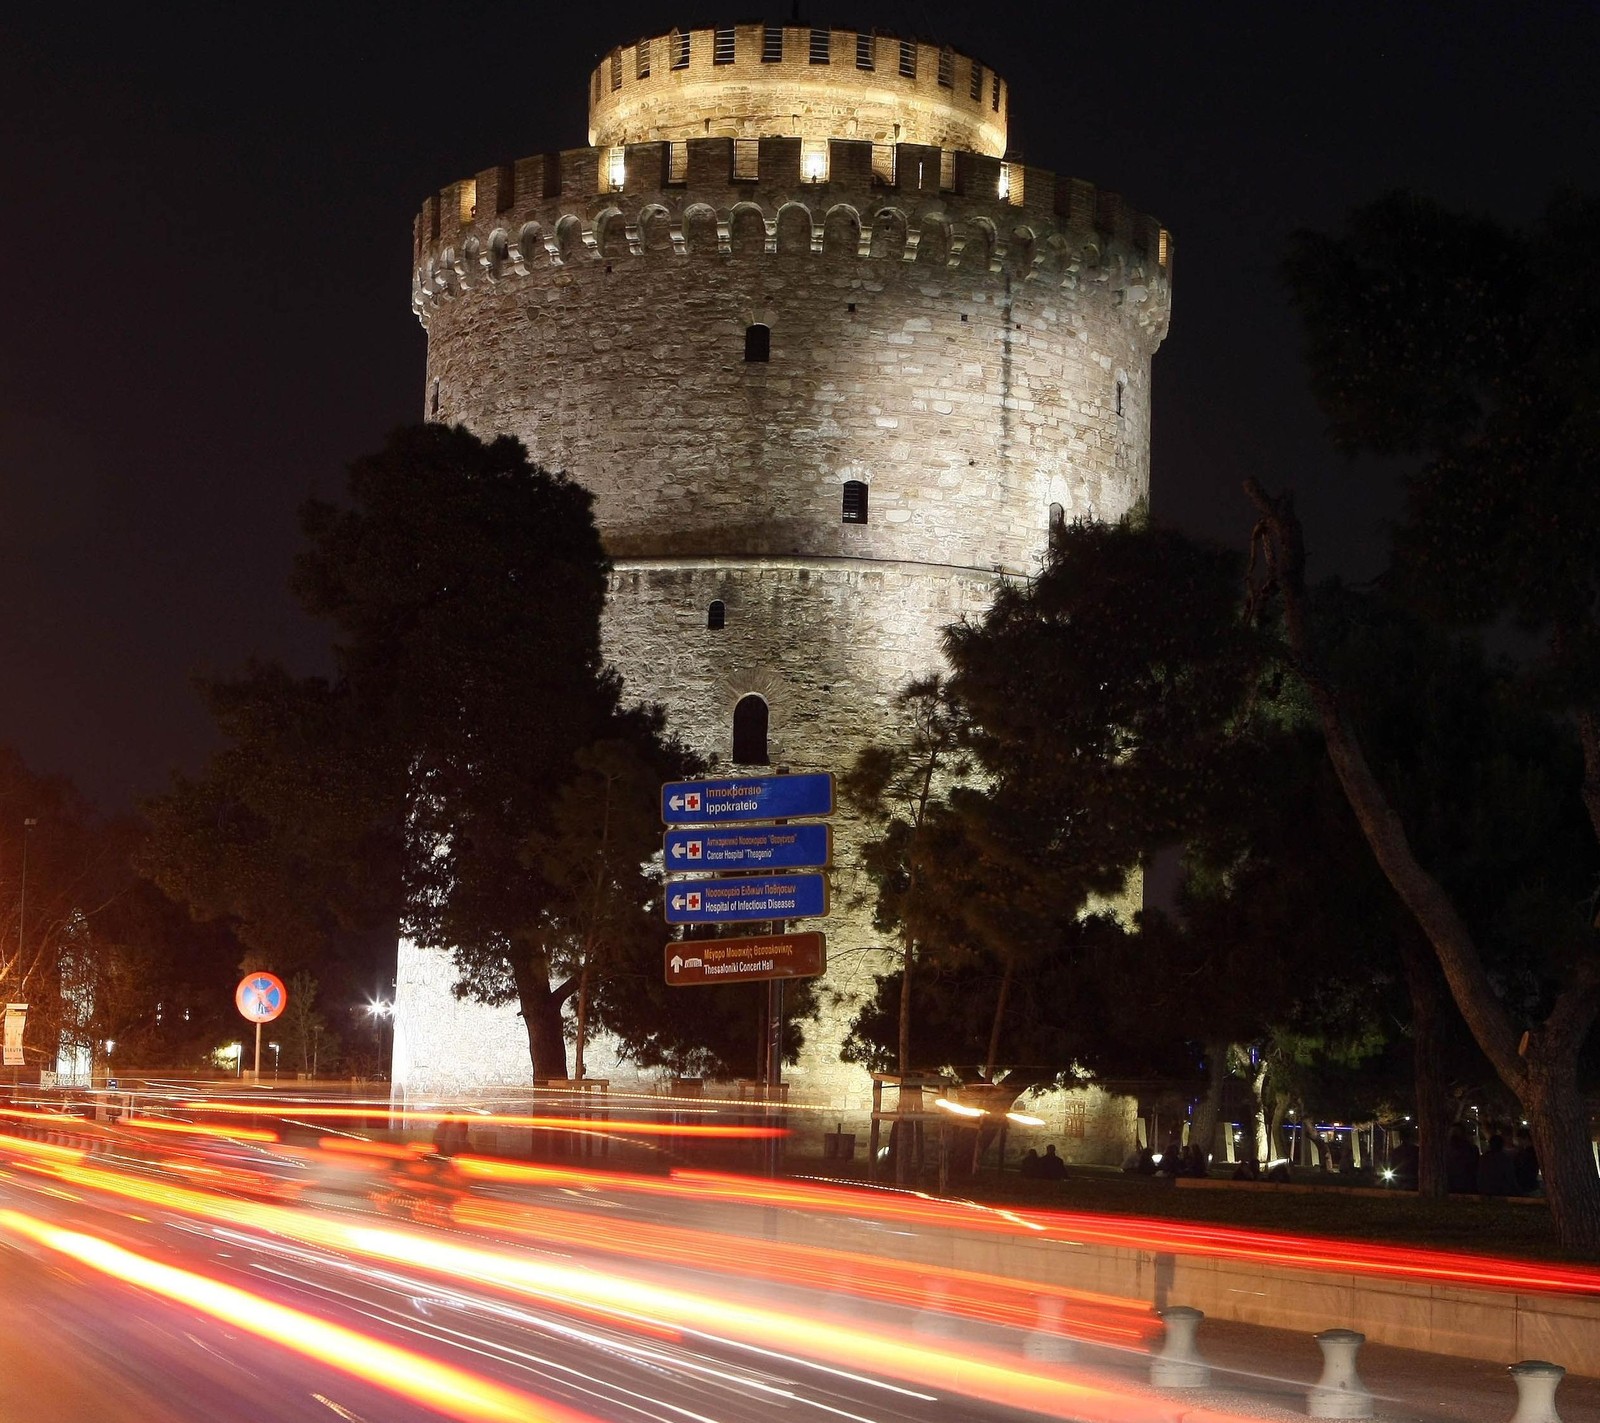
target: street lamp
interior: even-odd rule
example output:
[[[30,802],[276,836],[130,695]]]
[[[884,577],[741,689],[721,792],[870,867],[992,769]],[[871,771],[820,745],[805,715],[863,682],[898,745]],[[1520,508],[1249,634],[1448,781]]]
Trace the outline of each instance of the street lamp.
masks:
[[[371,1001],[366,1005],[366,1009],[375,1026],[377,1035],[380,1069],[384,1068],[384,1023],[393,1019],[394,1007],[392,1000],[377,999]]]
[[[275,1041],[267,1043],[273,1054],[273,1059],[274,1081],[278,1079],[280,1049],[280,1042]]]
[[[28,817],[23,820],[24,835],[23,839],[19,893],[19,916],[18,939],[19,961],[25,960],[26,949],[24,936],[28,847],[32,829],[36,827],[38,822],[36,818]]]

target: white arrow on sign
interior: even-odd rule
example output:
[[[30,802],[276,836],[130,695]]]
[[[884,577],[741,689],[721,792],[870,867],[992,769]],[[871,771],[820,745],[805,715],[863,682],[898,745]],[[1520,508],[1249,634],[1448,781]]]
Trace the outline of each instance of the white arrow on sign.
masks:
[[[680,955],[674,955],[670,962],[673,973],[678,975],[681,971],[683,961]]]
[[[675,858],[682,858],[685,853],[684,846],[680,843],[674,844],[672,853]]]
[[[674,895],[671,899],[671,905],[675,910],[683,908],[683,896],[679,895]]]
[[[675,795],[669,798],[669,807],[674,810],[678,810],[683,808],[683,797]]]

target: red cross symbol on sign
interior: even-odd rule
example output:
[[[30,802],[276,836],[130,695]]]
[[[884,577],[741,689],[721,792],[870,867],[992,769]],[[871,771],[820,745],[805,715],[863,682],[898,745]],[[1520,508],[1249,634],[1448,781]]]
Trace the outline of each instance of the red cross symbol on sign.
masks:
[[[686,810],[690,812],[700,811],[701,806],[701,797],[700,793],[690,792],[685,794],[685,800]]]
[[[702,858],[702,842],[698,840],[692,840],[687,843],[686,851],[687,857],[692,860]]]
[[[701,908],[701,901],[702,895],[698,892],[689,892],[686,897],[686,906],[689,911],[699,911]]]

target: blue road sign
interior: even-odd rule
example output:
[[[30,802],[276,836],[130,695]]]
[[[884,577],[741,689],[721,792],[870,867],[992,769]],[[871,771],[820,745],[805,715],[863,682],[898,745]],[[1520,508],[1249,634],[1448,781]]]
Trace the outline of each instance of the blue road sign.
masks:
[[[719,871],[761,871],[827,867],[831,862],[831,828],[825,824],[803,823],[783,826],[735,826],[668,830],[662,847],[667,874]]]
[[[673,924],[735,923],[826,916],[830,910],[826,877],[821,874],[799,874],[668,881],[663,888],[666,922]]]
[[[662,788],[662,820],[669,825],[711,824],[726,822],[753,822],[832,815],[834,808],[834,780],[831,773],[689,781],[665,784]]]

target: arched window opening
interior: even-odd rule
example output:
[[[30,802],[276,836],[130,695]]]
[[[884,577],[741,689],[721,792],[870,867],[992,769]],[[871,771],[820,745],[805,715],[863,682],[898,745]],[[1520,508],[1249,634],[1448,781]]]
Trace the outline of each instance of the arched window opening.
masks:
[[[436,379],[433,383],[432,387],[430,407],[430,416],[437,417],[439,413],[440,403],[440,381]]]
[[[1126,378],[1118,378],[1115,387],[1115,412],[1118,417],[1125,415],[1124,405],[1125,401]]]
[[[866,524],[868,520],[868,486],[864,481],[850,480],[844,482],[842,493],[842,523]]]
[[[711,601],[708,608],[706,625],[708,630],[722,630],[725,625],[725,602],[719,599]]]
[[[750,694],[741,698],[734,710],[732,762],[743,765],[769,765],[767,744],[769,717],[768,703],[760,695]]]
[[[1065,514],[1063,504],[1054,502],[1049,505],[1048,524],[1049,531],[1052,538],[1065,528]]]
[[[744,358],[746,362],[770,362],[771,329],[767,324],[756,323],[747,327],[745,335],[745,345]]]

